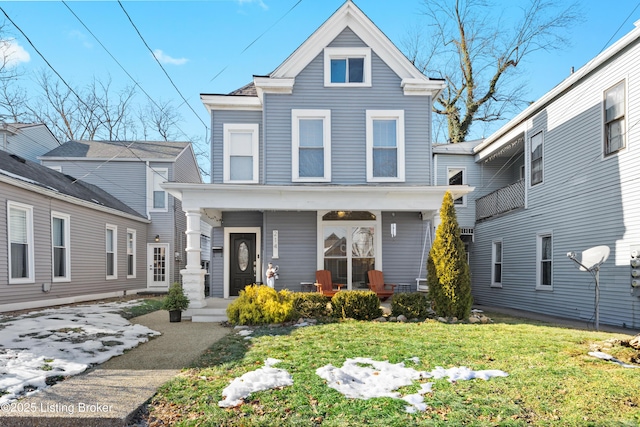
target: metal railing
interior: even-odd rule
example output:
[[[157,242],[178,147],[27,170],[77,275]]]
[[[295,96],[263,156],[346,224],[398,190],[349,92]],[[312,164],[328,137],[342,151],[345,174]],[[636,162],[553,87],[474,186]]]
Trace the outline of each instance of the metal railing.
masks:
[[[524,180],[520,180],[515,183],[492,192],[480,198],[475,200],[476,208],[476,221],[490,218],[496,215],[510,211],[519,208],[524,207],[525,197],[525,184]]]

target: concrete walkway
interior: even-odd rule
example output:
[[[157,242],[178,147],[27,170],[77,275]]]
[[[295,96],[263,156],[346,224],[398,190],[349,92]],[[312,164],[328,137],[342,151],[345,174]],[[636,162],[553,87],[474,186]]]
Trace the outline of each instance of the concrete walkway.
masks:
[[[114,358],[83,374],[68,379],[29,397],[16,402],[15,411],[0,413],[0,425],[4,427],[72,427],[76,426],[89,427],[126,426],[141,408],[155,393],[157,388],[178,374],[182,368],[187,367],[201,355],[204,351],[230,331],[219,324],[190,322],[170,323],[168,312],[161,310],[132,319],[131,322],[146,326],[162,334],[120,356]]]

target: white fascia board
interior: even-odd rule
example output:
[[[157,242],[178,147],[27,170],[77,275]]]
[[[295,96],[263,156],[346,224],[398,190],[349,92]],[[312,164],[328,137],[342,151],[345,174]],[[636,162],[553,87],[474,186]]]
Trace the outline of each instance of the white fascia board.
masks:
[[[406,78],[402,80],[401,85],[404,91],[404,95],[411,96],[426,96],[430,95],[434,99],[438,97],[441,92],[446,86],[445,82],[442,80],[427,80],[411,78]]]
[[[254,76],[254,83],[258,97],[263,104],[264,93],[279,94],[292,94],[295,82],[295,78],[280,78],[262,77]]]
[[[38,156],[37,159],[43,161],[80,161],[103,162],[108,162],[112,163],[117,162],[138,162],[145,161],[143,162],[164,163],[175,163],[178,157],[164,158],[117,158],[81,157],[65,157],[43,156]]]
[[[115,215],[144,223],[152,223],[148,219],[136,216],[111,208],[100,205],[71,196],[49,189],[32,184],[0,174],[0,181],[16,187],[20,188],[49,197],[64,201],[73,204]]]
[[[183,210],[211,208],[221,210],[264,210],[285,211],[349,210],[422,211],[440,209],[445,192],[450,191],[455,199],[471,192],[474,188],[467,185],[441,186],[343,186],[312,185],[284,186],[172,183],[161,183],[162,188],[182,201]]]
[[[473,150],[478,153],[498,140],[512,128],[525,121],[536,114],[547,106],[581,80],[585,78],[604,63],[623,50],[629,45],[637,40],[640,36],[640,21],[636,21],[634,29],[599,55],[594,58],[563,81],[537,101],[532,104],[511,120],[487,138]]]
[[[515,137],[522,133],[525,133],[527,127],[526,125],[526,121],[524,121],[509,130],[498,139],[494,139],[494,143],[490,145],[485,149],[478,152],[478,150],[474,148],[475,156],[475,161],[476,163],[480,162],[485,159],[489,158],[492,154],[496,153],[507,144],[512,142]]]
[[[434,82],[419,71],[398,49],[380,29],[352,2],[348,1],[327,20],[272,73],[271,77],[278,78],[295,77],[333,41],[342,31],[348,27],[390,67],[399,77],[427,83]]]
[[[201,94],[200,97],[202,102],[209,112],[216,110],[249,110],[262,111],[262,102],[259,97],[249,96],[219,95],[211,95]]]

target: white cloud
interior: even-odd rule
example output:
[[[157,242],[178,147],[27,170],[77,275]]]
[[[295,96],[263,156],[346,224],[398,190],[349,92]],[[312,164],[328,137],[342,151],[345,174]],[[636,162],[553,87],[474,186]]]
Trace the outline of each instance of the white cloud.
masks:
[[[241,6],[245,5],[246,4],[256,4],[262,8],[263,10],[267,10],[269,9],[267,5],[265,4],[263,0],[236,0],[237,3]]]
[[[5,40],[0,40],[0,56],[4,61],[5,65],[9,67],[16,66],[23,62],[25,63],[30,61],[30,56],[28,52],[14,39],[7,39]]]
[[[153,52],[154,57],[163,64],[181,65],[185,64],[188,60],[187,58],[174,58],[166,54],[161,50],[156,48]]]
[[[81,32],[77,30],[74,30],[69,32],[69,34],[68,34],[70,38],[75,39],[81,42],[84,47],[89,49],[93,48],[93,47],[92,43],[90,43],[85,35]]]

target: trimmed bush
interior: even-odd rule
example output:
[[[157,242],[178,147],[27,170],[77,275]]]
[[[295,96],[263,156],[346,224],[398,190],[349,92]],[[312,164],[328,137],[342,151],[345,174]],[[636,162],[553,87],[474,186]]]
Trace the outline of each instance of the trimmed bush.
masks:
[[[350,318],[358,320],[372,320],[382,316],[382,311],[380,307],[380,300],[374,291],[340,291],[332,297],[331,302],[333,309],[333,315],[337,317],[346,318]]]
[[[397,293],[393,295],[391,302],[392,315],[395,316],[403,315],[409,319],[417,318],[424,319],[429,316],[430,302],[425,294],[418,292],[413,292],[411,293]]]
[[[473,300],[471,292],[471,279],[469,267],[466,261],[464,245],[461,239],[453,199],[451,193],[446,191],[440,212],[441,222],[436,231],[436,236],[428,257],[427,264],[428,296],[432,301],[434,309],[438,316],[465,319],[469,317]]]
[[[329,297],[316,292],[299,292],[293,294],[293,304],[294,318],[315,318],[326,317],[330,315],[331,311],[329,304],[331,300]]]
[[[276,291],[276,290],[264,285],[250,285],[240,292],[238,298],[227,307],[227,317],[231,323],[242,325],[256,325],[278,323],[285,322],[292,319],[293,313],[293,294],[287,290]]]

